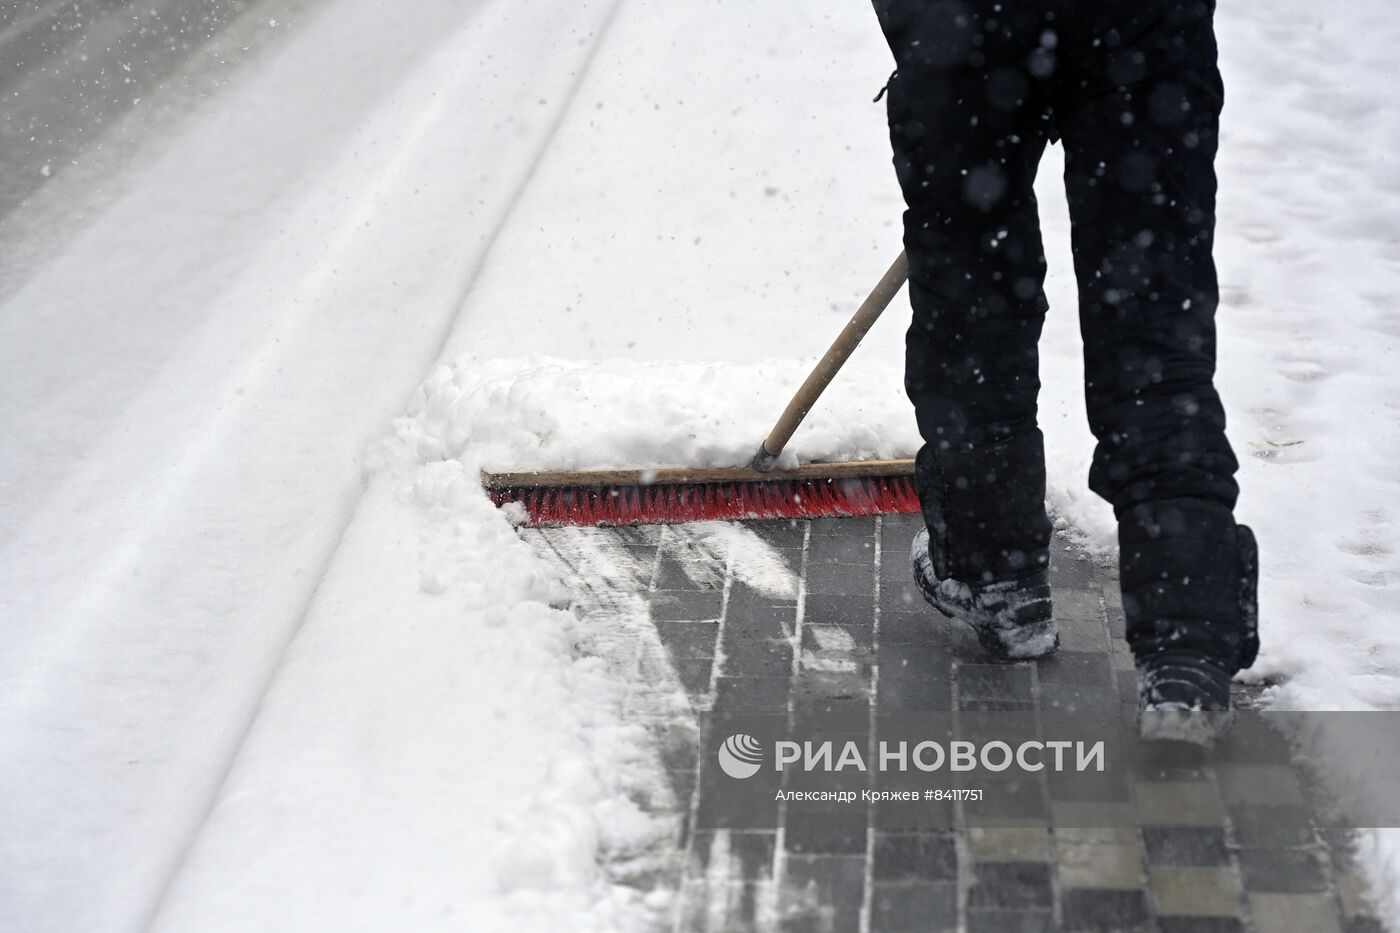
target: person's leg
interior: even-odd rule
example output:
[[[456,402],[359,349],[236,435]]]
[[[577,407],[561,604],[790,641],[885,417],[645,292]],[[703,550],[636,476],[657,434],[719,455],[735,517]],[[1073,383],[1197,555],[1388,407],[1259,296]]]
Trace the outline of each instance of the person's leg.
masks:
[[[1212,254],[1216,188],[1213,164],[1223,97],[1212,25],[1213,2],[1205,0],[1108,0],[1080,8],[1064,26],[1066,60],[1074,63],[1061,77],[1057,121],[1063,133],[1086,369],[1086,402],[1097,443],[1089,486],[1114,505],[1119,521],[1123,597],[1130,643],[1140,665],[1161,657],[1211,662],[1204,691],[1228,703],[1228,676],[1252,661],[1245,556],[1253,538],[1233,520],[1237,462],[1226,439],[1224,410],[1213,383],[1216,345],[1214,322],[1218,293]]]
[[[913,321],[906,338],[906,386],[925,445],[919,454],[915,479],[934,546],[930,548],[938,577],[977,585],[1025,578],[1047,568],[1050,527],[1044,507],[1045,479],[1042,438],[1037,423],[1037,344],[1046,307],[1042,289],[1045,265],[1032,185],[1048,132],[1045,82],[1050,52],[1040,46],[1046,28],[1045,3],[877,1],[875,5],[899,69],[888,86],[888,113],[896,170],[908,208],[904,216]]]

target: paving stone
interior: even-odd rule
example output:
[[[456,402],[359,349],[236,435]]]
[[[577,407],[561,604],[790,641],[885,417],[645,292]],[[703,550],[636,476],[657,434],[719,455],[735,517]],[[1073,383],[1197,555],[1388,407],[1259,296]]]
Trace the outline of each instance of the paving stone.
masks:
[[[873,647],[874,632],[870,626],[825,624],[808,621],[802,625],[802,648],[805,656],[810,655],[821,658],[836,658],[860,656],[868,659]]]
[[[1037,675],[1042,689],[1079,687],[1095,695],[1112,690],[1113,675],[1110,667],[1103,653],[1070,651],[1063,648],[1037,663]]]
[[[678,561],[670,557],[663,555],[656,573],[655,586],[656,590],[679,591],[718,591],[724,588],[724,574],[722,569],[716,569],[712,562],[696,563]]]
[[[1075,931],[1104,931],[1108,933],[1125,933],[1129,931],[1145,929],[1149,916],[1146,894],[1140,890],[1102,889],[1069,889],[1062,894],[1062,907],[1065,929]]]
[[[803,625],[835,625],[853,627],[874,627],[874,595],[840,595],[808,593],[804,602]]]
[[[771,882],[714,882],[707,879],[687,880],[680,890],[680,928],[690,933],[726,933],[733,930],[754,929],[758,918],[775,914],[776,888]]]
[[[1143,859],[1141,849],[1136,845],[1115,845],[1059,843],[1056,848],[1056,860],[1061,884],[1069,888],[1085,888],[1139,890],[1143,887]]]
[[[790,672],[793,661],[791,644],[787,640],[754,639],[731,642],[725,646],[721,670],[725,676],[783,676]]]
[[[1045,910],[970,910],[967,914],[967,933],[1046,933],[1054,929],[1053,914]]]
[[[877,707],[881,713],[905,711],[947,711],[952,709],[952,679],[950,673],[934,669],[925,673],[918,664],[907,658],[902,658],[895,662],[881,662],[877,687]],[[889,646],[881,645],[880,654],[881,658]]]
[[[1248,897],[1249,908],[1252,916],[1254,933],[1340,933],[1341,925],[1330,897],[1318,894],[1285,894],[1251,893]]]
[[[1130,804],[1098,801],[1067,801],[1052,798],[1050,803],[1051,823],[1056,838],[1072,843],[1137,844],[1138,832]]]
[[[805,856],[788,854],[784,863],[784,874],[780,896],[780,908],[783,916],[815,918],[819,923],[818,930],[857,930],[864,900],[865,876],[865,860],[863,856]]]
[[[1223,764],[1217,768],[1217,777],[1224,800],[1229,805],[1272,806],[1286,806],[1305,807],[1306,797],[1294,769],[1283,765],[1262,765],[1244,766],[1229,764]]]
[[[1250,806],[1246,807],[1231,807],[1230,814],[1232,833],[1235,844],[1243,848],[1296,848],[1314,846],[1317,842],[1317,834],[1311,823],[1311,811],[1303,806]]]
[[[689,846],[693,870],[711,880],[723,879],[741,881],[772,880],[776,850],[776,831],[703,830],[695,832]]]
[[[1216,827],[1224,825],[1225,816],[1213,783],[1202,781],[1186,782],[1137,782],[1134,786],[1134,797],[1142,826],[1197,826]]]
[[[844,596],[871,593],[872,599],[874,594],[874,570],[872,564],[813,563],[809,559],[806,577],[806,590],[808,594]]]
[[[790,596],[783,596],[751,587],[738,581],[731,581],[726,610],[730,616],[743,615],[750,612],[772,609],[782,609],[795,615],[797,596],[795,588]]]
[[[785,826],[785,848],[792,853],[807,855],[833,855],[862,856],[866,853],[868,840],[868,808],[847,805],[836,809],[823,809],[809,806],[799,808],[789,803]]]
[[[950,833],[876,833],[874,837],[872,877],[878,881],[918,880],[931,881],[955,881],[957,877],[957,849],[955,836]]]
[[[956,672],[960,697],[971,699],[1000,699],[1033,700],[1032,679],[1032,667],[1028,664],[959,663]]]
[[[983,790],[983,801],[979,804],[964,804],[964,815],[969,825],[999,827],[1008,825],[1037,827],[1044,831],[1049,827],[1049,811],[1043,784],[1038,780],[1021,777],[995,779],[984,776],[979,776],[963,785]]]
[[[751,609],[744,612],[730,614],[725,620],[722,637],[726,645],[748,640],[791,638],[796,633],[796,613],[795,608],[768,607]]]
[[[1288,739],[1275,729],[1250,729],[1230,730],[1217,743],[1221,758],[1242,764],[1289,766],[1293,760],[1294,751]]]
[[[830,536],[816,535],[812,539],[808,548],[809,569],[813,566],[834,563],[854,564],[873,570],[875,554],[875,537]]]
[[[1327,878],[1317,851],[1302,849],[1242,849],[1236,853],[1245,887],[1250,891],[1275,893],[1320,892],[1327,890]]]
[[[1036,709],[1036,705],[1032,700],[1026,699],[1021,700],[1005,698],[1001,699],[989,699],[961,698],[958,703],[958,710],[969,712],[1028,712]]]
[[[1108,630],[1102,620],[1071,620],[1058,620],[1058,628],[1062,650],[1082,652],[1107,653],[1109,646]]]
[[[1154,867],[1150,874],[1150,883],[1158,914],[1165,916],[1236,916],[1241,905],[1241,890],[1239,880],[1230,867],[1180,867],[1162,868]]]
[[[1091,562],[1083,559],[1058,543],[1053,543],[1051,549],[1049,570],[1052,587],[1057,589],[1076,590],[1091,590],[1100,588],[1104,576],[1102,571]]]
[[[912,807],[906,803],[885,801],[877,802],[873,809],[873,825],[878,831],[893,833],[934,833],[952,830],[958,827],[955,817],[955,806],[952,801],[923,801]],[[918,781],[903,787],[886,782],[878,782],[880,789],[922,789],[926,782]]]
[[[656,621],[655,627],[663,645],[672,659],[711,658],[715,654],[719,631],[719,623],[715,621]]]
[[[684,688],[689,695],[703,695],[708,693],[711,683],[713,668],[713,658],[683,658],[675,661],[674,666]]]
[[[1063,624],[1072,620],[1088,621],[1103,623],[1103,609],[1100,589],[1074,589],[1059,587],[1052,590],[1052,600],[1054,617]]]
[[[1209,828],[1168,828],[1146,827],[1142,830],[1148,861],[1155,866],[1176,866],[1216,867],[1229,865],[1230,861],[1224,830]]]
[[[790,678],[785,676],[753,676],[731,677],[721,676],[716,679],[716,693],[714,707],[715,711],[740,712],[766,712],[787,710]]]
[[[1245,933],[1244,923],[1237,917],[1184,917],[1158,916],[1157,929],[1160,933]]]
[[[1044,775],[1052,801],[1079,802],[1093,802],[1102,806],[1113,804],[1126,805],[1131,798],[1130,787],[1130,775],[1119,769],[1100,772],[1090,771],[1080,772],[1069,770],[1061,772],[1046,771]],[[1119,825],[1131,825],[1133,820],[1127,819]],[[1098,822],[1108,822],[1101,817]]]
[[[1051,866],[1045,862],[1003,862],[976,862],[973,867],[971,886],[968,893],[969,909],[994,908],[1047,908],[1052,905]]]
[[[876,521],[874,517],[864,517],[848,518],[820,518],[809,521],[811,537],[825,536],[834,536],[846,538],[855,537],[873,537],[875,533]]]
[[[947,648],[955,636],[951,628],[955,625],[926,607],[920,610],[894,612],[882,611],[879,622],[879,642],[887,644],[919,644],[939,647],[945,656],[949,655]]]
[[[722,613],[723,595],[721,591],[666,591],[658,590],[651,594],[648,600],[651,618],[655,621],[685,621],[716,620],[720,618]]]
[[[801,670],[792,690],[794,705],[812,708],[819,708],[829,713],[841,713],[854,714],[867,710],[871,696],[871,680],[868,663],[858,663],[854,670]]]
[[[956,884],[949,882],[876,882],[873,888],[871,900],[871,930],[875,933],[911,933],[918,931],[957,930],[957,916],[958,896]]]
[[[878,604],[882,613],[895,612],[909,612],[922,613],[934,611],[925,600],[921,592],[911,579],[903,579],[899,582],[887,582],[882,579],[879,594]]]
[[[806,522],[794,520],[746,521],[744,527],[775,548],[792,549],[802,549],[806,535]]]
[[[1050,838],[1047,830],[1039,827],[974,827],[966,831],[967,847],[973,859],[978,862],[1036,862],[1048,859]]]

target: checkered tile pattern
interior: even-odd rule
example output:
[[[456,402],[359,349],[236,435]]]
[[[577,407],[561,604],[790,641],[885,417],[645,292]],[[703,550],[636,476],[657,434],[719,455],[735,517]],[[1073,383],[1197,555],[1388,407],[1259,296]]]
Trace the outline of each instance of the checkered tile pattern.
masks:
[[[1252,749],[1247,763],[1218,768],[1140,763],[1129,777],[1106,779],[1048,773],[1017,785],[1018,826],[918,830],[889,820],[879,805],[844,809],[821,821],[792,820],[777,801],[768,828],[689,830],[724,825],[724,796],[697,784],[699,735],[681,734],[667,746],[668,775],[682,807],[676,931],[1134,931],[1368,933],[1382,929],[1355,866],[1349,833],[1317,829],[1311,815],[1319,797],[1292,765],[1286,743]],[[1056,544],[1050,569],[1062,648],[1044,661],[991,663],[970,633],[931,612],[911,582],[908,556],[917,516],[749,524],[802,581],[792,599],[776,599],[748,586],[732,572],[703,568],[680,536],[663,527],[612,532],[652,567],[648,580],[639,581],[657,634],[696,711],[788,711],[796,719],[830,710],[1043,710],[1136,713],[1136,683],[1114,573]],[[1114,828],[1082,829],[1090,810]],[[1257,698],[1241,691],[1236,702],[1250,706]]]

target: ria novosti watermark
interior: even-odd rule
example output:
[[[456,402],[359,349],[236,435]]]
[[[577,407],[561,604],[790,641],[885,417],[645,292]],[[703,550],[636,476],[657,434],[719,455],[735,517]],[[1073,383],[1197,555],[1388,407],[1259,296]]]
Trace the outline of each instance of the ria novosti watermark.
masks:
[[[857,741],[774,741],[773,769],[780,772],[787,770],[836,773],[848,770],[862,772],[875,771],[970,772],[979,770],[994,773],[1016,770],[1030,774],[1047,770],[1058,772],[1102,772],[1106,769],[1104,740],[1024,740],[1015,744],[995,739],[979,743],[965,740],[879,741],[870,762]],[[722,771],[732,778],[747,779],[760,771],[764,758],[762,743],[749,734],[737,733],[726,738],[716,754]]]

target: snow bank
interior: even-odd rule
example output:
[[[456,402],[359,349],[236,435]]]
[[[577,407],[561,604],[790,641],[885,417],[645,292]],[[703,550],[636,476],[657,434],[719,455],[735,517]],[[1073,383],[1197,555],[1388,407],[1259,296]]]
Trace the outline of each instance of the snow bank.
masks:
[[[409,417],[398,430],[421,458],[467,458],[488,470],[536,469],[655,468],[670,466],[729,466],[746,464],[815,361],[779,360],[753,364],[615,360],[585,362],[537,355],[508,359],[484,359],[465,354],[436,369],[414,395]],[[878,366],[853,364],[840,374],[784,454],[784,464],[836,459],[867,459],[911,456],[919,441],[896,373]]]

